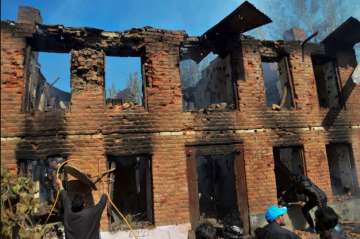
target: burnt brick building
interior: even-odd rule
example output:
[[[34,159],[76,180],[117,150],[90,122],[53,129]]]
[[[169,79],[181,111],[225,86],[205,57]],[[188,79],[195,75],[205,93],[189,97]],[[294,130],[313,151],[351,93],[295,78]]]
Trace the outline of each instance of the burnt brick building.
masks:
[[[357,64],[353,46],[360,41],[360,22],[351,17],[319,44],[296,39],[284,41],[262,41],[241,34],[246,31],[271,22],[269,18],[246,1],[231,14],[201,36],[192,38],[182,31],[171,31],[144,27],[121,32],[111,32],[87,27],[79,28],[42,24],[40,13],[35,9],[24,7],[20,8],[17,21],[1,21],[1,164],[15,174],[32,164],[35,168],[41,161],[44,167],[55,158],[76,160],[76,165],[87,173],[95,175],[111,167],[116,169],[105,189],[109,191],[118,207],[137,221],[140,228],[169,228],[185,238],[201,220],[210,218],[222,222],[230,213],[240,218],[247,233],[264,223],[263,214],[266,207],[277,202],[279,194],[288,187],[286,179],[287,172],[304,173],[327,193],[331,203],[343,217],[353,220],[360,214],[356,194],[359,190],[360,166],[360,88],[352,81],[352,74]],[[35,52],[50,52],[69,53],[71,58],[71,97],[68,109],[57,108],[43,112],[28,108],[31,69],[30,65]],[[105,56],[127,57],[136,56],[141,58],[144,106],[130,107],[126,109],[110,108],[106,105],[104,72]],[[212,88],[215,96],[209,95],[209,107],[189,111],[183,105],[185,90],[182,86],[180,62],[187,59],[199,62],[210,52],[227,61],[214,65],[226,73],[219,72],[206,79],[221,78]],[[105,231],[119,219],[109,210],[103,214],[102,227]],[[221,89],[232,90],[233,102],[221,102]],[[74,183],[68,190],[79,191],[86,189]],[[100,191],[93,191],[91,201],[98,201]],[[289,218],[298,213],[295,207]],[[222,79],[227,87],[219,87]]]

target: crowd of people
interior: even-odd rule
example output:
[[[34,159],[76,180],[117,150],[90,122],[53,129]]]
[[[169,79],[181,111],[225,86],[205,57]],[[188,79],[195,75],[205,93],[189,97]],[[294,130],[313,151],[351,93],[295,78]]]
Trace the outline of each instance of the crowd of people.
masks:
[[[344,233],[338,230],[339,217],[333,209],[327,205],[327,199],[326,194],[307,177],[303,175],[294,175],[296,174],[290,176],[290,182],[292,186],[289,190],[294,191],[299,195],[304,197],[300,197],[303,201],[299,204],[302,205],[301,211],[309,226],[309,227],[306,231],[319,234],[320,239],[345,239],[347,238]],[[300,237],[292,231],[285,228],[285,216],[288,210],[286,206],[272,205],[265,211],[265,218],[268,224],[263,227],[255,229],[255,239],[300,239]],[[217,239],[224,238],[226,237],[221,237],[215,227],[208,223],[203,223],[197,227],[195,232],[196,236],[196,239]],[[315,223],[310,214],[310,210],[317,207],[315,213]],[[279,204],[287,204],[281,197]],[[283,192],[285,195],[287,192]]]
[[[287,208],[276,205],[273,205],[267,209],[265,215],[268,224],[261,228],[257,228],[255,231],[255,239],[301,239],[298,235],[288,229],[284,228],[285,224],[285,216],[287,212]],[[315,232],[319,234],[320,239],[345,239],[347,238],[344,233],[336,229],[339,222],[339,217],[336,213],[331,207],[326,206],[317,209],[315,213]],[[214,239],[227,238],[225,237],[221,237],[215,227],[208,223],[203,223],[197,227],[195,234],[196,234],[196,239]]]
[[[327,199],[326,194],[307,177],[303,175],[291,175],[290,182],[292,186],[289,190],[295,191],[297,194],[302,195],[302,212],[309,226],[306,231],[319,234],[320,239],[347,239],[343,233],[336,229],[339,222],[339,218],[335,211],[327,205]],[[91,239],[96,239],[100,238],[100,219],[107,202],[107,197],[103,195],[98,203],[94,207],[88,208],[84,208],[84,196],[79,194],[74,196],[71,201],[64,188],[61,180],[57,178],[57,184],[60,191],[63,214],[65,234],[66,239],[78,238]],[[258,239],[300,239],[300,237],[293,232],[285,228],[285,216],[288,210],[286,206],[287,201],[280,197],[279,201],[279,205],[273,205],[268,208],[265,213],[266,225],[255,230],[255,237]],[[196,239],[218,239],[222,238],[237,239],[246,238],[241,227],[235,223],[226,225],[222,228],[218,228],[209,223],[202,223],[196,229],[195,233]],[[315,223],[309,212],[309,211],[317,206],[315,213]],[[287,193],[283,191],[283,196]]]

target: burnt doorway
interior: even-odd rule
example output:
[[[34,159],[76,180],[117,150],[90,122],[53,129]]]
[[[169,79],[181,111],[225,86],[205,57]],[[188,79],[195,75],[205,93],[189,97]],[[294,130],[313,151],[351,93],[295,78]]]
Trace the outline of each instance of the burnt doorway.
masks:
[[[153,224],[153,207],[151,165],[151,155],[136,155],[134,156],[108,156],[110,167],[115,169],[111,176],[111,182],[109,190],[113,201],[126,218],[131,221],[134,227],[141,228]],[[115,229],[122,229],[126,227],[116,213],[110,213],[110,220],[111,228]]]
[[[191,222],[194,229],[202,221],[212,221],[222,225],[231,224],[243,227],[245,232],[249,233],[249,221],[247,195],[245,176],[245,170],[241,145],[231,145],[195,146],[187,147],[187,156],[189,191],[191,218]]]
[[[198,181],[199,204],[200,216],[207,218],[212,218],[217,220],[221,220],[228,214],[234,211],[237,212],[237,201],[235,185],[234,156],[233,154],[229,154],[225,155],[199,155],[196,157],[196,161]]]
[[[291,174],[295,174],[304,175],[305,173],[305,166],[303,146],[289,146],[285,147],[274,147],[273,150],[275,166],[275,172],[277,191],[277,195],[279,199],[284,191],[288,191],[291,185],[289,182]],[[292,193],[287,194],[287,201],[297,201],[296,195],[294,191],[293,195]]]

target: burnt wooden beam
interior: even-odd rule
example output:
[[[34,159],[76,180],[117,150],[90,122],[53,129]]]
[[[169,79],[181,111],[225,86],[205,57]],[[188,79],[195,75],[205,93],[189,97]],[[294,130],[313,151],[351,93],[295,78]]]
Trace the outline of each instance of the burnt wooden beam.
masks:
[[[1,27],[10,31],[14,36],[26,38],[29,45],[33,51],[46,52],[66,53],[72,50],[78,50],[88,48],[103,51],[109,56],[141,56],[144,52],[145,46],[153,44],[164,44],[170,47],[179,47],[181,43],[187,39],[188,37],[185,31],[177,31],[158,29],[146,26],[142,28],[134,28],[124,31],[105,31],[100,29],[85,27],[75,28],[77,27],[66,27],[61,25],[28,24],[9,21],[1,21]]]
[[[77,50],[86,48],[90,48],[104,51],[106,55],[115,56],[119,55],[126,56],[139,56],[146,41],[145,29],[134,29],[122,32],[111,32],[93,28],[79,28],[65,27],[61,25],[42,25],[38,24],[31,38],[28,41],[34,51],[51,52],[70,52],[72,49]]]

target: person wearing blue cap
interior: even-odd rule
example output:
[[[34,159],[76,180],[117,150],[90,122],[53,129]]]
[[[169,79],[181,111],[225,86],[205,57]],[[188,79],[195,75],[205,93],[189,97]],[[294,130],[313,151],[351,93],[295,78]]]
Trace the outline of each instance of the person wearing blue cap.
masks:
[[[282,227],[283,226],[285,225],[285,221],[284,216],[287,212],[287,208],[285,207],[280,207],[276,205],[273,205],[267,209],[265,215],[265,219],[266,219],[268,223],[265,227],[260,230],[257,230],[256,235],[258,239],[299,239],[301,238],[294,233]]]

